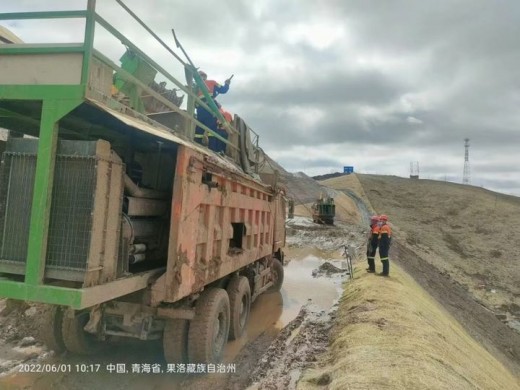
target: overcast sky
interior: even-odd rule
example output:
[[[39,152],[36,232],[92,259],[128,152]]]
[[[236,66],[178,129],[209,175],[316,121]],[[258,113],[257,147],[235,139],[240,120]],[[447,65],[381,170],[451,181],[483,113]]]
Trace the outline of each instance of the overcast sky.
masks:
[[[208,73],[209,77],[221,82],[231,74],[235,75],[229,92],[218,99],[231,112],[240,114],[259,135],[263,149],[289,171],[302,171],[310,175],[334,172],[352,164],[357,172],[409,176],[410,162],[419,161],[420,177],[461,182],[464,163],[464,138],[470,138],[471,184],[520,196],[520,165],[518,159],[520,144],[520,1],[457,0],[331,1],[287,0],[230,1],[126,0],[127,4],[173,48],[172,26],[194,62]],[[137,27],[112,0],[98,0],[99,13],[149,52],[174,75],[181,75],[171,56],[156,46],[143,30]],[[54,21],[51,28],[32,22],[2,22],[23,39],[30,42],[79,41],[84,27],[78,20]],[[84,8],[85,1],[19,1],[0,4],[0,12]],[[101,37],[95,45],[117,59],[123,51],[116,41]]]

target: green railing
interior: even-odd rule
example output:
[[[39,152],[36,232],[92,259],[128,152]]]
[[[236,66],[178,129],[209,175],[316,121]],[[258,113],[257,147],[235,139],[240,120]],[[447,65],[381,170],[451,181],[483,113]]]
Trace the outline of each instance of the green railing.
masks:
[[[0,45],[0,56],[10,56],[39,54],[82,55],[78,82],[59,85],[55,83],[40,84],[32,83],[0,82],[0,128],[5,119],[18,120],[35,128],[39,139],[35,172],[35,181],[30,214],[29,235],[25,275],[22,280],[0,275],[0,297],[23,299],[70,306],[78,309],[88,307],[115,298],[120,291],[127,293],[145,288],[149,277],[158,271],[149,271],[101,285],[87,288],[74,288],[44,284],[44,277],[56,152],[60,120],[88,99],[95,99],[100,104],[118,108],[126,103],[117,99],[117,95],[93,88],[91,77],[94,62],[98,61],[109,68],[116,79],[129,84],[185,119],[190,131],[180,135],[193,141],[193,130],[198,126],[227,144],[240,160],[238,144],[222,138],[195,118],[195,108],[198,104],[213,113],[216,118],[220,119],[229,132],[236,135],[236,130],[223,119],[194,66],[184,61],[169,48],[168,50],[186,76],[186,83],[181,83],[129,39],[128,39],[95,11],[96,0],[88,0],[87,10],[40,12],[0,13],[0,20],[82,19],[86,22],[82,43],[12,44]],[[129,51],[135,54],[151,68],[159,80],[164,80],[187,97],[186,110],[182,109],[150,86],[147,82],[94,47],[95,33],[98,27],[103,28],[124,46],[123,54]],[[153,123],[160,132],[175,133],[147,117],[146,107],[126,107],[125,113],[132,112],[137,119]],[[26,117],[11,107],[13,102],[30,105],[36,102],[41,113],[32,117]],[[168,47],[145,24],[123,5],[124,9],[162,45]],[[254,145],[258,146],[258,135],[252,131]],[[209,105],[198,96],[199,89]]]
[[[147,111],[141,101],[143,97],[159,103],[172,112],[176,113],[187,121],[188,125],[183,135],[193,140],[196,125],[204,130],[208,136],[212,136],[226,143],[233,151],[229,152],[239,164],[239,144],[225,139],[196,119],[195,114],[195,107],[200,106],[209,111],[221,124],[234,139],[238,139],[237,130],[225,120],[210,95],[196,68],[191,64],[185,61],[178,55],[121,1],[117,0],[118,4],[171,55],[177,64],[183,68],[183,72],[186,76],[186,82],[182,83],[154,60],[104,18],[95,12],[96,0],[89,0],[86,10],[8,13],[0,14],[0,20],[57,19],[81,18],[85,20],[85,29],[83,42],[79,44],[13,45],[0,45],[0,55],[15,54],[56,53],[83,53],[83,63],[81,75],[81,85],[86,86],[89,81],[90,71],[93,58],[111,68],[118,80],[128,85],[125,91],[134,90],[134,96],[126,96],[122,99],[118,99],[114,96],[97,96],[92,90],[86,91],[86,95],[101,100],[114,108],[120,104],[130,106],[136,112],[136,116],[150,123],[150,119],[144,116],[154,112]],[[101,27],[119,41],[125,48],[126,53],[130,52],[137,56],[144,65],[154,72],[153,79],[158,78],[170,83],[172,87],[170,91],[181,92],[180,98],[187,98],[185,110],[166,98],[159,92],[153,89],[147,82],[128,71],[123,64],[118,65],[106,55],[95,49],[94,44],[95,32],[97,27]],[[258,148],[258,134],[251,130],[253,147]],[[124,98],[129,98],[127,103]]]

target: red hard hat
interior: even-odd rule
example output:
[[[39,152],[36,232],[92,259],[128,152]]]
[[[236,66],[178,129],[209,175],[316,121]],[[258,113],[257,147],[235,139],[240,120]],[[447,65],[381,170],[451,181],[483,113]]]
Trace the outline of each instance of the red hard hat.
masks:
[[[379,220],[379,216],[375,215],[373,215],[372,217],[371,215],[370,222],[378,222]]]
[[[221,112],[224,117],[225,118],[227,122],[231,123],[233,119],[232,116],[232,114],[225,110],[221,109]]]
[[[386,215],[380,215],[379,217],[380,221],[388,221],[388,216]]]

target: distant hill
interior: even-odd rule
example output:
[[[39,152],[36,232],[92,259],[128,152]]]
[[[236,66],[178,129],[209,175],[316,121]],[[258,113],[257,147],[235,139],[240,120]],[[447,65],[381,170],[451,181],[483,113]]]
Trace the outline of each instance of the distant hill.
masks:
[[[340,172],[334,172],[336,173],[332,173],[320,175],[312,176],[313,179],[318,181],[325,180],[342,176],[348,175],[348,174]]]
[[[266,173],[271,173],[275,170],[278,170],[281,183],[287,187],[289,197],[293,198],[296,204],[301,204],[310,203],[316,201],[324,191],[323,187],[312,178],[308,176],[303,172],[291,173],[287,171],[280,165],[273,160],[269,156],[265,155],[265,162],[261,168],[261,172]]]

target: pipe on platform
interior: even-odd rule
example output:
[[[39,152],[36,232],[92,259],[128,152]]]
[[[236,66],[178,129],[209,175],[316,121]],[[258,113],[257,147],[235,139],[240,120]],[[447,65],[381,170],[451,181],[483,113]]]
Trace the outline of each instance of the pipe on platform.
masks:
[[[133,254],[129,256],[129,264],[133,264],[146,260],[146,254],[144,253],[140,253],[142,254]]]
[[[124,180],[124,186],[126,191],[132,196],[140,198],[161,199],[165,199],[169,196],[166,192],[150,189],[142,188],[135,184],[129,176],[125,173]]]

